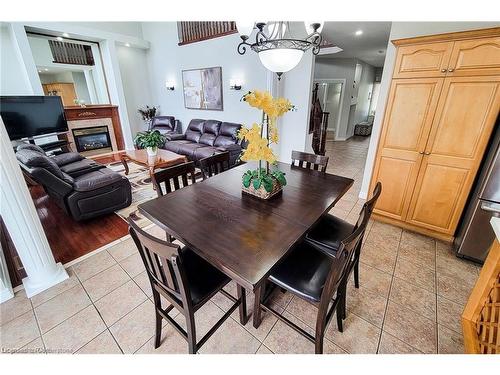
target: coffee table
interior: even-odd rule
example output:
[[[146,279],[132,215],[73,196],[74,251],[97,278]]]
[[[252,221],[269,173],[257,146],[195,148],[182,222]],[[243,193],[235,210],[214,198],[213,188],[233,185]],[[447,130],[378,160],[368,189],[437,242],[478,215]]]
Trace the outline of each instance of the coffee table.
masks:
[[[153,189],[156,189],[156,182],[154,178],[154,171],[158,168],[164,168],[187,162],[188,160],[186,156],[180,155],[167,150],[159,149],[156,156],[152,157],[148,155],[146,149],[142,149],[138,150],[127,150],[120,153],[120,159],[125,169],[125,174],[128,175],[129,171],[127,162],[132,162],[148,168],[150,177],[153,184]]]

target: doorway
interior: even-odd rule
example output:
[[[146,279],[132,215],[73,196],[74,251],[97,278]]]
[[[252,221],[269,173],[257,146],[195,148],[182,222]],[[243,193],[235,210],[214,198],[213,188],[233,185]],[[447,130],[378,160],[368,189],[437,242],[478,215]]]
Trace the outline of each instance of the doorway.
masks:
[[[318,98],[320,101],[322,110],[329,113],[327,132],[327,140],[333,140],[335,137],[335,132],[339,125],[342,110],[342,106],[346,81],[345,79],[318,79],[313,81],[318,84]]]

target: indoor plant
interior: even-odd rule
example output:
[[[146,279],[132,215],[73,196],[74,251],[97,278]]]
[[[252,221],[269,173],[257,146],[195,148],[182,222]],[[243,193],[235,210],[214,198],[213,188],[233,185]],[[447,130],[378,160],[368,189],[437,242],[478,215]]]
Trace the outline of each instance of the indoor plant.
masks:
[[[165,143],[166,137],[157,130],[149,131],[141,132],[137,133],[136,137],[135,137],[134,141],[137,146],[141,148],[146,148],[147,152],[149,156],[156,156],[158,148]]]
[[[159,112],[159,107],[157,106],[151,106],[145,105],[147,106],[138,109],[138,112],[141,116],[146,125],[146,129],[149,130],[150,128],[151,122],[154,116],[155,117]]]
[[[242,177],[242,190],[246,193],[256,196],[263,199],[268,199],[280,192],[286,184],[285,174],[276,168],[272,172],[269,165],[276,164],[277,159],[270,146],[272,143],[277,144],[278,140],[277,118],[289,111],[295,108],[286,98],[273,98],[269,92],[253,91],[244,95],[242,100],[246,102],[251,106],[262,110],[262,120],[261,124],[254,123],[251,128],[242,127],[237,136],[242,140],[247,141],[248,145],[243,151],[240,157],[241,161],[258,161],[258,169],[248,170]],[[265,169],[261,162],[265,161]]]

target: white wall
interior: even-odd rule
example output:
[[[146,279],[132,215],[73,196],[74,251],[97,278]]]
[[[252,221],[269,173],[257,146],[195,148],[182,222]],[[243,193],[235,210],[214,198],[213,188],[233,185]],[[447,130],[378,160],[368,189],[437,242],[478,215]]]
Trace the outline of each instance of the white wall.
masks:
[[[362,65],[362,71],[361,78],[359,83],[359,87],[356,108],[354,115],[353,122],[354,125],[362,121],[366,121],[369,114],[370,105],[371,101],[371,97],[373,90],[373,86],[375,78],[375,68],[372,66],[361,61],[357,62]],[[352,136],[354,131],[353,127],[348,130],[348,135]]]
[[[368,152],[360,195],[364,199],[367,195],[375,159],[376,150],[380,134],[384,113],[393,72],[396,54],[396,49],[390,40],[451,32],[462,31],[492,27],[500,27],[500,22],[393,22],[387,48],[379,95],[369,148]]]
[[[133,137],[137,132],[146,130],[141,117],[137,111],[139,107],[147,105],[153,105],[158,104],[152,98],[148,65],[147,60],[147,51],[131,47],[117,46],[117,51],[120,68],[121,77],[124,91],[130,125]]]
[[[0,25],[0,95],[33,95],[32,89],[22,63],[16,51],[15,42],[12,37],[9,27],[5,25]]]
[[[181,121],[183,130],[188,126],[190,120],[195,118],[212,119],[241,123],[248,125],[260,121],[260,113],[240,100],[244,92],[255,89],[265,90],[267,86],[266,69],[262,66],[256,53],[249,51],[242,56],[237,53],[237,46],[241,40],[237,33],[227,36],[182,46],[178,46],[177,26],[175,22],[169,22],[153,23],[143,23],[143,37],[151,44],[148,54],[151,90],[152,94],[152,103],[160,105],[161,114],[174,116]],[[186,109],[184,103],[181,70],[222,66],[223,94],[223,111],[217,111]],[[229,90],[229,81],[233,78],[242,79],[243,87],[241,91]],[[168,79],[174,81],[175,91],[167,91],[165,83]]]

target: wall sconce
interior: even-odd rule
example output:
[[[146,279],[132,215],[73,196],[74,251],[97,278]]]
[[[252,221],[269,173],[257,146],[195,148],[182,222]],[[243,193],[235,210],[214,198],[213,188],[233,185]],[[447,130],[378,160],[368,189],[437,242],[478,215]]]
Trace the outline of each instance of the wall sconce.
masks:
[[[174,82],[172,81],[168,81],[167,80],[166,85],[167,90],[172,91],[174,90],[175,86],[174,87]]]
[[[230,82],[230,89],[235,90],[240,90],[242,89],[242,85],[241,80],[237,79],[231,79]]]

